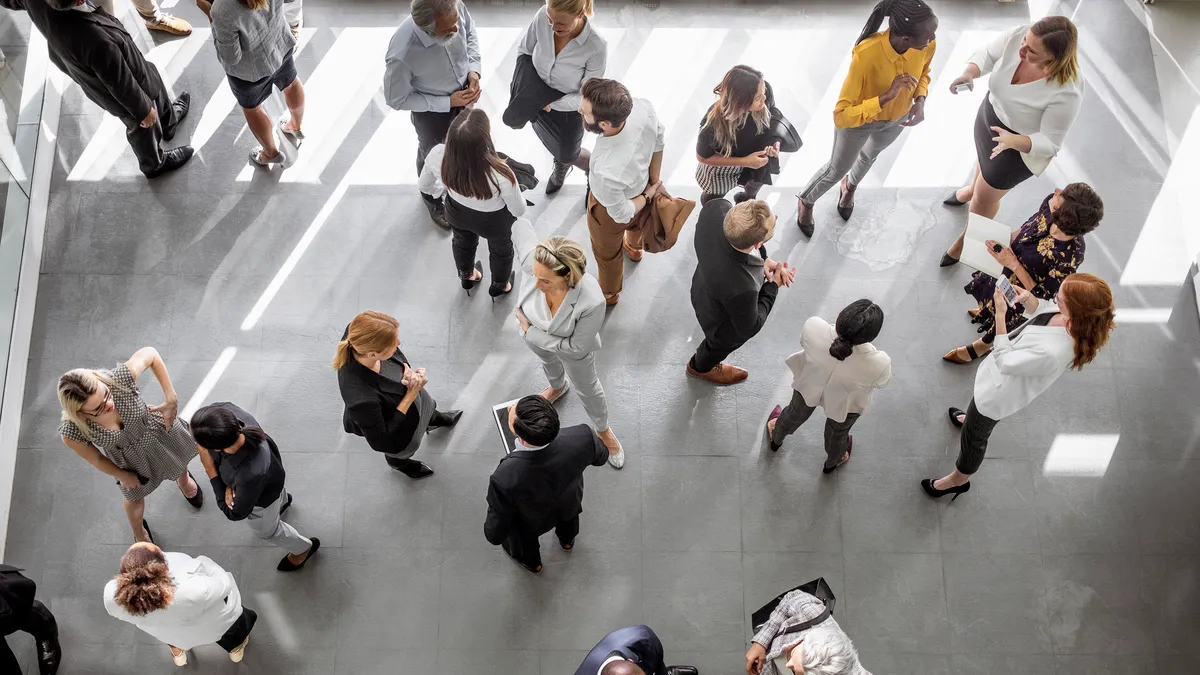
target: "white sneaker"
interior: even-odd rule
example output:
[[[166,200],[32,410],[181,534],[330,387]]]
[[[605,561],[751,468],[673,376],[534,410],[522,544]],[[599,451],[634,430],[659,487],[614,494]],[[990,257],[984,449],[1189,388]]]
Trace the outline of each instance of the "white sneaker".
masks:
[[[229,652],[229,657],[232,662],[237,663],[241,662],[244,657],[244,652],[249,640],[249,636],[236,648]]]
[[[625,460],[625,455],[623,447],[619,442],[618,445],[618,452],[615,454],[610,454],[608,458],[608,463],[616,469],[620,469],[624,466]]]

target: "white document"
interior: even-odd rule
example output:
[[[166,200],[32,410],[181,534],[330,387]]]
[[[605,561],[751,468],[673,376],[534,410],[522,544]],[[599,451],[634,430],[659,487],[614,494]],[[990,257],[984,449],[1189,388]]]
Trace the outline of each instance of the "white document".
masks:
[[[993,240],[1007,247],[1010,242],[1012,231],[1008,226],[994,220],[976,214],[970,213],[962,253],[960,257],[961,262],[995,278],[1001,276],[1003,272],[1003,265],[996,261],[988,251],[984,241]]]

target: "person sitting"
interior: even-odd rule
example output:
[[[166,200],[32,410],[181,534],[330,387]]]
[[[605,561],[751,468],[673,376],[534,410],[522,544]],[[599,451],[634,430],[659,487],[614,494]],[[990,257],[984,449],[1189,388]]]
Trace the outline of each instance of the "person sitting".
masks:
[[[752,643],[746,655],[746,675],[871,675],[859,662],[857,652],[848,636],[831,616],[803,630],[789,633],[788,628],[819,618],[826,610],[825,604],[818,598],[801,590],[794,590],[783,597],[767,621],[752,638]],[[779,659],[785,659],[787,671],[781,671],[776,665]]]

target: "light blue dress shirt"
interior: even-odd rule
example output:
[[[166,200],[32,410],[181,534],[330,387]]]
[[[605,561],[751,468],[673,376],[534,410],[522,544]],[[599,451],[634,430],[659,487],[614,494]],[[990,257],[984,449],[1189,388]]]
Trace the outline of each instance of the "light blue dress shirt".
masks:
[[[393,109],[417,112],[450,112],[450,94],[465,88],[468,73],[481,71],[481,57],[478,39],[471,16],[463,3],[457,2],[458,31],[448,44],[443,45],[414,24],[410,16],[405,18],[391,39],[385,61],[384,93],[387,104]]]

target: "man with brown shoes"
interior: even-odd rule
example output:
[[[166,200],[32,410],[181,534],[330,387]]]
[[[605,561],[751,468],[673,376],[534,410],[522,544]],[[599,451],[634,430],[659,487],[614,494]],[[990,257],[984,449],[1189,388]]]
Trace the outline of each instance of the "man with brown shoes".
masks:
[[[691,287],[691,301],[705,336],[686,368],[687,375],[722,385],[736,384],[748,378],[747,371],[721,361],[759,332],[773,307],[779,286],[790,286],[796,272],[785,263],[768,259],[764,245],[772,237],[777,218],[763,200],[748,200],[735,206],[723,198],[709,201],[702,209],[696,226],[695,249],[697,264]]]
[[[159,31],[178,36],[186,36],[192,34],[192,26],[186,20],[161,11],[156,0],[129,0],[149,30]],[[121,15],[116,13],[114,6],[115,0],[93,0],[94,4],[119,19]]]

